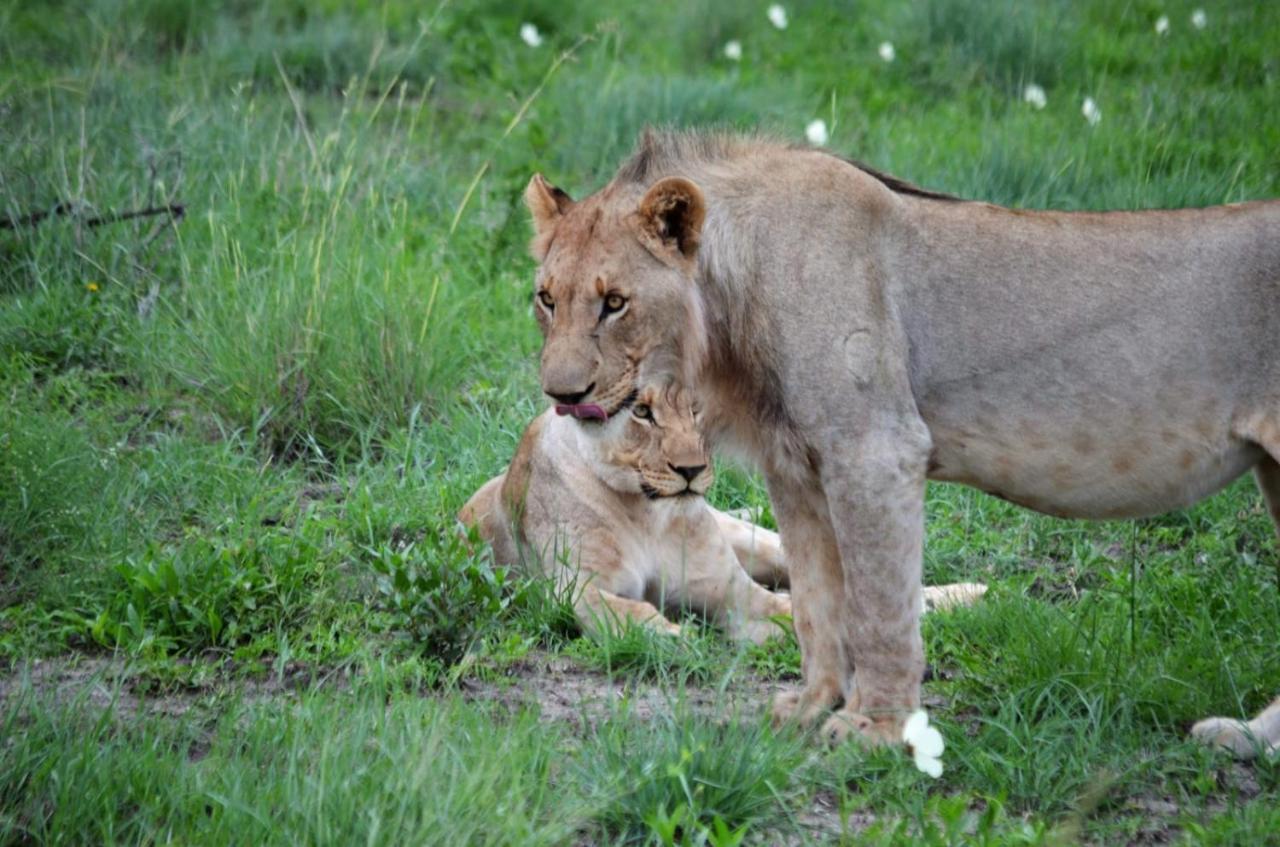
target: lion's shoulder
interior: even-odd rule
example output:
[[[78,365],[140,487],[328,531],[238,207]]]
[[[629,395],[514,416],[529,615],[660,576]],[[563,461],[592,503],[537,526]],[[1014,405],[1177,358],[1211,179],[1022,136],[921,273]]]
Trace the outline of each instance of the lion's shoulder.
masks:
[[[515,453],[508,467],[501,490],[501,499],[513,515],[521,514],[535,470],[536,461],[540,454],[550,409],[533,419],[523,432]]]

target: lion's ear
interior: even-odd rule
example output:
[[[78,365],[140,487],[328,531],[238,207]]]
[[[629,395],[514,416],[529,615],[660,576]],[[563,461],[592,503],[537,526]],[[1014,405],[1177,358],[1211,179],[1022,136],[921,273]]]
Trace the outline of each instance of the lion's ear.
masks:
[[[692,182],[682,177],[667,177],[652,186],[640,202],[638,216],[641,241],[648,250],[661,260],[669,264],[685,265],[693,259],[698,248],[706,212],[705,202],[701,190]]]
[[[531,214],[535,232],[531,248],[534,258],[541,263],[545,257],[556,225],[573,203],[568,194],[547,182],[540,173],[534,173],[524,193],[524,200]]]

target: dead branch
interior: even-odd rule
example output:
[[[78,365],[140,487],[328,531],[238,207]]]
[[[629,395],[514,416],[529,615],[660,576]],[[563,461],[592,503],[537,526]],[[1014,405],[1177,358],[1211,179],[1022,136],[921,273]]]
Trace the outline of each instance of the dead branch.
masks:
[[[139,218],[166,215],[173,221],[181,220],[185,214],[185,205],[180,203],[170,203],[165,205],[108,214],[86,218],[79,222],[87,227],[93,228]],[[0,217],[0,229],[14,230],[37,225],[51,218],[75,215],[76,207],[68,202],[60,202],[50,210],[34,212],[16,218]]]

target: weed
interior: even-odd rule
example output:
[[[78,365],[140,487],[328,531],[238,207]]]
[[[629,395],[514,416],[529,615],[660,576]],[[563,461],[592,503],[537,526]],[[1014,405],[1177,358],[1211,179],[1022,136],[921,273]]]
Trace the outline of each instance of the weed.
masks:
[[[122,586],[88,625],[93,639],[106,646],[125,646],[144,651],[153,647],[165,652],[174,649],[189,653],[209,648],[231,648],[255,636],[296,627],[300,622],[300,611],[319,578],[317,548],[301,536],[269,535],[231,545],[199,536],[174,549],[154,545],[137,558],[130,557],[115,568]]]
[[[365,551],[377,576],[377,586],[383,607],[392,614],[391,625],[412,638],[417,648],[447,668],[457,663],[487,637],[513,625],[540,642],[555,645],[577,630],[572,607],[548,579],[524,576],[509,569],[493,565],[488,550],[476,556],[476,539],[449,533],[440,544],[410,544],[398,549],[383,546]]]
[[[601,728],[589,742],[583,758],[584,782],[600,792],[604,800],[598,822],[624,843],[643,843],[652,835],[662,843],[712,843],[712,838],[733,844],[735,833],[785,809],[791,773],[806,756],[803,740],[792,734],[776,734],[758,722],[712,723],[684,711],[677,699],[670,714],[646,723],[632,720],[625,709]]]

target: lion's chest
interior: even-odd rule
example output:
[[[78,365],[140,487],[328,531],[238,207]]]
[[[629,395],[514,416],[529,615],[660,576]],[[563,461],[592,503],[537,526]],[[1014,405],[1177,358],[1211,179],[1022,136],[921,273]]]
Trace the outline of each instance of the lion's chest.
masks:
[[[696,569],[698,564],[705,556],[706,539],[702,537],[707,528],[707,522],[700,519],[700,513],[706,510],[705,502],[681,499],[672,501],[661,500],[647,502],[624,533],[619,534],[619,551],[625,568],[641,594],[651,598],[663,597],[668,591],[676,591],[689,572]]]

